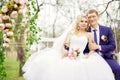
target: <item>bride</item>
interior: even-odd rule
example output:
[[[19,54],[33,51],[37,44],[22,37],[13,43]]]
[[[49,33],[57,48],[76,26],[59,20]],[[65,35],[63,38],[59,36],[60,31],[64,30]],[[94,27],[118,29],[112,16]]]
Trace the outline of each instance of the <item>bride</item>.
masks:
[[[38,53],[33,54],[26,62],[24,66],[23,67],[23,71],[26,72],[22,75],[25,79],[26,80],[115,80],[111,69],[108,64],[104,61],[104,59],[95,52],[93,51],[95,50],[91,50],[88,55],[84,55],[83,52],[87,44],[94,44],[94,40],[93,39],[92,34],[86,31],[88,23],[87,22],[87,17],[85,16],[78,16],[75,23],[73,27],[69,29],[59,38],[56,41],[53,47],[47,51],[44,50]],[[66,40],[65,38],[66,36]]]

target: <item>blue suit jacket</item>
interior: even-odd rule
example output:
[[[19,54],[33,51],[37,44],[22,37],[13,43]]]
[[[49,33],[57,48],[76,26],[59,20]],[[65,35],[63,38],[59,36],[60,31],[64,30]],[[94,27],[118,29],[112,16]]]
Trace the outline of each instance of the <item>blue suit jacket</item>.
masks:
[[[100,33],[100,34],[99,38],[100,36],[99,40],[100,38],[99,42],[100,40],[99,44],[101,47],[101,51],[100,51],[103,55],[105,58],[112,58],[113,54],[112,53],[113,49],[114,51],[116,47],[114,38],[113,37],[112,32],[110,28],[105,26],[99,25]],[[87,45],[84,51],[84,53],[88,53],[89,51],[88,45]],[[101,38],[104,34],[107,38],[106,42],[105,40],[104,42]],[[91,30],[91,28],[89,28],[88,31],[89,33]]]

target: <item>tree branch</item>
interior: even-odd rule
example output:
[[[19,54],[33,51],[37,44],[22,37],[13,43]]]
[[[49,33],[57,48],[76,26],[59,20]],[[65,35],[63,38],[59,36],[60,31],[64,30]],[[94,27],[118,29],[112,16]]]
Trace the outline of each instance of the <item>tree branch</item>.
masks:
[[[102,15],[107,9],[110,3],[114,1],[115,0],[112,0],[108,2],[106,8],[105,7],[104,11],[103,11],[99,14]]]
[[[37,17],[38,12],[40,11],[40,7],[43,6],[44,2],[42,4],[38,5],[38,0],[36,0],[37,6],[37,10],[35,14],[31,19],[33,19],[36,15]]]

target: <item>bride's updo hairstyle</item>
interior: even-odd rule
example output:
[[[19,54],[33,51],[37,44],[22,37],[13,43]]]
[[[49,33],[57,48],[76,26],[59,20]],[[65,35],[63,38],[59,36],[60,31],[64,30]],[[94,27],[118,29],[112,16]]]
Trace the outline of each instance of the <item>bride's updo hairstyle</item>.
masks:
[[[84,18],[88,20],[88,19],[86,15],[80,15],[82,16],[79,15],[76,19],[74,25],[73,24],[73,28],[72,32],[76,34],[77,33],[78,33],[80,29],[79,24],[82,18],[83,19]],[[86,28],[86,30],[87,30],[87,29]]]

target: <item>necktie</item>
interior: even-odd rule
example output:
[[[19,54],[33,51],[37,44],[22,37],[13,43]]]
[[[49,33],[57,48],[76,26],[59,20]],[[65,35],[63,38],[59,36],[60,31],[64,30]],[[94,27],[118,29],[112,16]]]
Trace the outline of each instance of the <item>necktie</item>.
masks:
[[[94,41],[97,43],[95,44],[99,44],[97,42],[97,36],[96,31],[98,30],[95,29],[93,30],[94,34]],[[98,49],[94,51],[97,51],[95,52],[99,53],[99,50]]]
[[[96,43],[97,45],[97,36],[96,31],[98,30],[95,29],[93,30],[94,34],[94,40]]]

